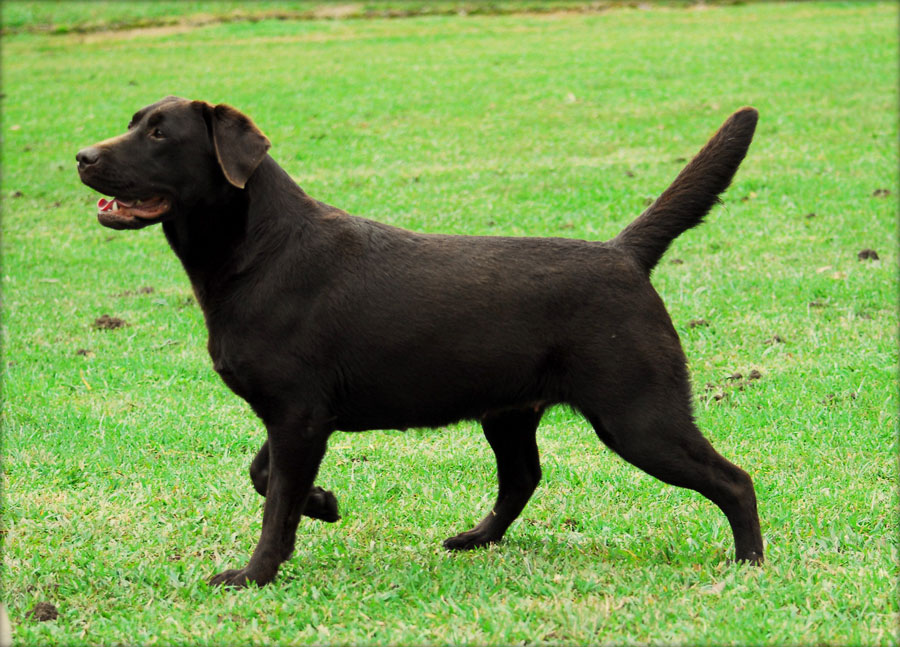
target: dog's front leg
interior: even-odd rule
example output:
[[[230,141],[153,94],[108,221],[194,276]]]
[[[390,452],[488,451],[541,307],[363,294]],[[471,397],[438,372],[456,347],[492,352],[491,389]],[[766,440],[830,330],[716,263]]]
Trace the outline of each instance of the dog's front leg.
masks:
[[[318,486],[313,486],[307,500],[302,515],[331,523],[338,521],[341,518],[336,497],[332,492]],[[267,440],[257,453],[250,465],[250,477],[255,490],[262,496],[266,496],[269,476],[269,446]]]
[[[222,572],[211,579],[209,584],[242,587],[252,582],[262,586],[274,579],[279,567],[293,551],[298,523],[310,494],[320,462],[324,455],[330,430],[323,425],[315,423],[306,415],[287,423],[268,425],[269,473],[261,536],[246,568]]]

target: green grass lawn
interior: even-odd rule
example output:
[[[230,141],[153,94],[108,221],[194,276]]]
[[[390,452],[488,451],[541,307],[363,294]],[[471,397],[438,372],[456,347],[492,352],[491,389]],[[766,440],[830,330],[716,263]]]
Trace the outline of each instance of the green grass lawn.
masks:
[[[260,20],[122,32],[8,34],[2,51],[3,596],[20,644],[696,644],[897,644],[897,603],[897,6],[893,3],[807,3],[571,13],[413,17],[395,20]],[[250,487],[246,469],[265,432],[250,410],[215,376],[205,349],[206,331],[185,275],[158,228],[118,233],[97,225],[96,194],[79,183],[73,158],[79,148],[123,131],[133,111],[168,94],[230,103],[250,114],[273,142],[271,153],[311,195],[360,215],[429,232],[610,238],[640,212],[736,107],[753,104],[762,114],[754,143],[730,190],[704,226],[679,238],[653,275],[690,357],[699,424],[720,451],[755,478],[768,560],[762,569],[731,565],[732,537],[724,516],[701,496],[664,485],[621,461],[599,443],[587,423],[565,408],[549,412],[539,433],[545,479],[502,545],[468,554],[448,554],[439,542],[475,523],[494,501],[494,458],[478,427],[334,435],[318,481],[338,494],[343,519],[334,526],[303,520],[296,552],[270,587],[238,591],[208,588],[207,577],[246,562],[259,534],[262,500]],[[3,14],[18,25],[45,18],[49,4],[11,4]],[[28,615],[39,601],[54,604],[59,617],[41,623]],[[100,331],[92,323],[106,313],[128,325]],[[763,374],[743,387],[730,374]],[[858,260],[865,248],[876,250],[881,260]],[[104,13],[85,3],[83,16]]]

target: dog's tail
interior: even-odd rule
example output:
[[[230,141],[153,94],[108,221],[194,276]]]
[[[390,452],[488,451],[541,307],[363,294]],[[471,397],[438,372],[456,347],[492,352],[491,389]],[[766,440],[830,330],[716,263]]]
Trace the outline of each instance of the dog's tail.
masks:
[[[636,219],[632,222],[611,241],[615,246],[629,250],[649,275],[673,240],[685,231],[701,223],[703,218],[719,200],[718,196],[728,187],[751,142],[758,119],[758,111],[751,107],[745,107],[731,115],[705,146],[681,172],[670,186]]]

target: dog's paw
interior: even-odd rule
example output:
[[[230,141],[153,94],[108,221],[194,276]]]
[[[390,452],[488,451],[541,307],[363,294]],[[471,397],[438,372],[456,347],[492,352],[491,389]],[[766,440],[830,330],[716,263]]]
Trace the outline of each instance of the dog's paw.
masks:
[[[265,577],[255,576],[249,572],[247,568],[242,569],[233,569],[227,570],[212,577],[209,581],[209,586],[223,586],[229,588],[245,588],[251,585],[262,586],[271,581],[272,577]]]
[[[209,579],[210,586],[223,586],[231,588],[243,588],[247,586],[248,580],[244,569],[230,569],[216,575]]]
[[[446,539],[443,543],[444,548],[448,550],[470,550],[489,545],[490,544],[499,542],[502,536],[498,536],[484,530],[474,529],[459,534],[453,537]]]
[[[318,486],[314,486],[307,500],[303,513],[304,516],[320,520],[331,523],[338,521],[341,517],[339,513],[337,499],[333,493]]]
[[[738,556],[733,560],[727,560],[728,564],[735,563],[745,565],[758,566],[762,566],[764,562],[764,558],[762,554],[756,551],[751,551],[746,555]]]

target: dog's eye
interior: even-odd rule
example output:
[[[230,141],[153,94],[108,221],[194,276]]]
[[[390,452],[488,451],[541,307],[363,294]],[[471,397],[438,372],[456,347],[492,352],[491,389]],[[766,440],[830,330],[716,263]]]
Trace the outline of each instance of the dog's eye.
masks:
[[[151,131],[150,136],[155,139],[163,139],[166,137],[165,136],[162,131],[158,128],[155,128]]]

